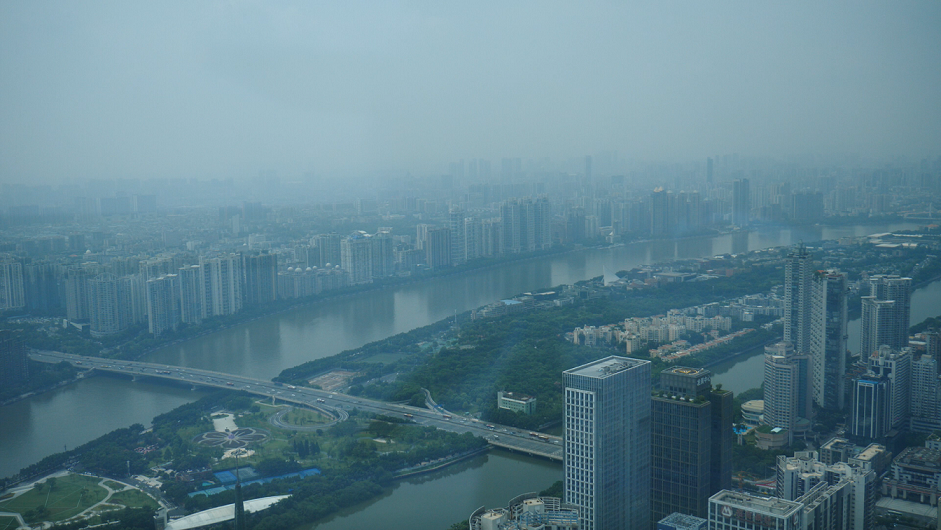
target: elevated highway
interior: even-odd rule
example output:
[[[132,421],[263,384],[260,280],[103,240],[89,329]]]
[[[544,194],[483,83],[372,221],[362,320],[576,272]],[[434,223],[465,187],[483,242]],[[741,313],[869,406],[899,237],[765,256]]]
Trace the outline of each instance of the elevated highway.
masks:
[[[68,362],[78,368],[127,375],[133,378],[151,378],[175,381],[193,386],[238,390],[290,404],[318,410],[332,417],[334,422],[344,421],[348,416],[348,412],[355,409],[397,417],[406,417],[418,424],[458,433],[468,432],[486,439],[492,446],[562,462],[562,441],[559,437],[544,435],[533,436],[516,428],[495,424],[488,424],[472,418],[466,418],[427,408],[420,408],[362,398],[339,393],[278,383],[220,372],[160,364],[89,357],[50,351],[32,351],[29,357],[35,361],[49,363]]]

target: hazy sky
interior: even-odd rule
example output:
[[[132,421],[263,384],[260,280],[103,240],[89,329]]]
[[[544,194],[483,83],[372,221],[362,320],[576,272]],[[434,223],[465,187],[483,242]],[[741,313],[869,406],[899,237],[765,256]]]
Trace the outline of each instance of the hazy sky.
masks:
[[[6,0],[0,3],[0,183],[94,177],[243,177],[271,168],[288,179],[309,170],[324,175],[385,169],[437,171],[452,160],[485,157],[495,162],[505,156],[566,158],[606,150],[641,159],[697,159],[716,154],[779,155],[798,153],[935,156],[941,153],[941,2],[614,2],[610,3],[542,2],[313,3],[309,2],[45,2]]]

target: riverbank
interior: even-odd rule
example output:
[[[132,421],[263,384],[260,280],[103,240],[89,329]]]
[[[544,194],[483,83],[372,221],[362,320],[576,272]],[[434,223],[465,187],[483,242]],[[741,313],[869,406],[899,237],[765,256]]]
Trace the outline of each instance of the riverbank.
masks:
[[[419,466],[421,469],[415,469],[401,473],[394,474],[396,480],[424,474],[445,468],[460,462],[490,451],[491,447],[489,445],[484,447],[458,455],[450,458],[446,457],[441,461],[436,463],[432,463],[427,466]]]

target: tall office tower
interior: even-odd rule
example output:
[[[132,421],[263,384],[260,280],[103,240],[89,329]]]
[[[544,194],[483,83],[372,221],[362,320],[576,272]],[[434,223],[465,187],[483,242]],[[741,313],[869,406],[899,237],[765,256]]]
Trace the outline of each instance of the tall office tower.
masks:
[[[720,490],[731,487],[732,409],[732,392],[712,390],[710,370],[696,368],[674,367],[661,372],[659,393],[653,395],[651,409],[651,463],[652,475],[651,494],[652,520],[659,520],[674,512],[703,517],[707,516],[709,497]]]
[[[869,357],[869,373],[886,379],[888,383],[888,405],[889,423],[891,427],[904,427],[908,425],[910,411],[912,351],[909,347],[898,350],[882,345],[877,352]]]
[[[848,315],[847,310],[847,286],[846,275],[842,272],[830,270],[817,272],[813,275],[812,284],[810,351],[812,363],[814,401],[822,408],[833,410],[842,410],[844,406],[846,363],[846,352]]]
[[[131,322],[131,294],[127,283],[109,273],[105,273],[88,280],[88,292],[90,316],[90,331],[93,337],[98,337],[117,333],[127,328]]]
[[[432,270],[439,270],[451,266],[450,258],[451,254],[451,234],[449,228],[428,229],[424,247],[425,253],[425,262]]]
[[[875,275],[869,278],[869,296],[862,297],[862,324],[861,353],[864,357],[876,352],[881,345],[887,345],[898,350],[908,346],[910,321],[911,289],[911,278],[905,278],[894,275]]]
[[[17,387],[26,383],[29,379],[28,348],[25,343],[21,331],[5,330],[0,330],[0,387],[7,389]]]
[[[764,408],[763,423],[775,428],[786,429],[792,433],[800,418],[808,419],[812,418],[812,388],[809,356],[795,351],[792,344],[788,342],[782,342],[765,348],[764,384]]]
[[[738,179],[733,182],[732,215],[732,220],[733,224],[740,227],[747,226],[750,222],[750,209],[751,209],[749,179]]]
[[[584,530],[630,529],[646,529],[650,527],[651,436],[650,361],[611,356],[563,372],[565,441],[563,470],[565,501],[579,508]]]
[[[891,427],[889,408],[889,384],[886,378],[877,377],[873,374],[867,374],[855,380],[854,379],[852,408],[850,418],[852,436],[858,440],[873,441],[882,439]]]
[[[241,310],[243,302],[241,288],[241,261],[238,255],[232,254],[202,260],[200,265],[202,270],[201,289],[203,317],[233,314]]]
[[[541,197],[536,199],[533,206],[534,246],[536,250],[546,250],[552,248],[552,214],[551,205],[546,197]]]
[[[26,303],[22,265],[18,262],[11,259],[5,259],[0,262],[0,310],[7,310],[24,308]]]
[[[450,255],[450,263],[455,266],[460,265],[466,262],[465,235],[465,228],[464,224],[465,216],[464,210],[457,206],[452,206],[449,208],[448,221],[448,226],[451,235],[450,240],[451,244]]]
[[[941,430],[941,385],[939,381],[937,362],[936,358],[924,353],[918,360],[912,363],[911,412],[911,421],[910,430],[914,432],[930,433],[937,430]]]
[[[201,268],[197,265],[191,265],[179,269],[177,274],[179,278],[180,319],[183,323],[194,324],[200,323],[204,315],[203,308],[203,298],[200,294],[201,285]]]
[[[242,285],[243,301],[245,305],[253,305],[273,302],[277,297],[277,255],[264,252],[257,255],[242,255],[242,271],[244,280]]]
[[[502,256],[504,251],[503,225],[502,220],[487,219],[481,222],[481,255],[484,257]]]
[[[714,162],[712,158],[708,156],[707,160],[706,171],[706,182],[708,186],[714,184]]]
[[[331,266],[339,265],[341,261],[341,239],[339,235],[335,233],[329,234],[321,234],[314,237],[314,245],[318,248],[317,253],[318,261],[317,266],[322,267],[326,267],[328,263]]]
[[[810,255],[801,243],[796,250],[788,256],[785,263],[784,320],[784,341],[789,342],[793,345],[794,349],[801,353],[810,353],[810,340],[812,288],[812,261]]]
[[[146,284],[146,295],[148,314],[148,331],[156,337],[168,331],[175,331],[180,321],[180,277],[175,274],[169,274],[148,280]]]
[[[521,220],[519,201],[514,199],[506,201],[502,204],[500,209],[501,213],[503,239],[504,241],[504,253],[518,253],[522,251]]]
[[[370,284],[373,280],[372,274],[373,270],[373,244],[371,236],[360,230],[341,240],[341,267],[348,273],[350,285]]]

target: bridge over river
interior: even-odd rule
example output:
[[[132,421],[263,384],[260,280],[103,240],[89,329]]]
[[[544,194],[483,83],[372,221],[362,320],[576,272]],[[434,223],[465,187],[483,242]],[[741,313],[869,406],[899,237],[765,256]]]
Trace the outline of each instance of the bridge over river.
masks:
[[[533,436],[516,428],[495,424],[486,424],[475,419],[451,415],[437,407],[422,408],[361,398],[340,393],[290,385],[213,371],[160,364],[89,357],[50,351],[32,351],[29,356],[34,361],[49,363],[69,362],[78,368],[127,375],[135,379],[148,378],[170,380],[190,385],[238,390],[294,405],[318,410],[330,416],[333,422],[343,421],[354,408],[379,414],[408,417],[418,424],[458,433],[468,432],[486,439],[493,446],[557,461],[562,461],[562,440],[558,437],[545,435]]]

